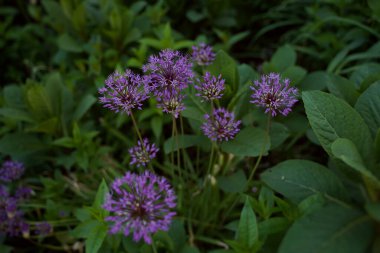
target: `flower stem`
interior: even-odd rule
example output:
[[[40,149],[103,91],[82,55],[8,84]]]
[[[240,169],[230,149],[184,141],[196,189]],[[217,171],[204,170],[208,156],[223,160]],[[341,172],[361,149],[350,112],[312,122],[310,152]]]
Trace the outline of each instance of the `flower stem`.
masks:
[[[154,239],[152,239],[152,247],[153,253],[158,253],[155,243]]]
[[[181,164],[180,154],[179,141],[179,136],[176,120],[173,116],[174,128],[174,132],[176,141],[177,151],[177,166],[179,170],[179,174],[181,179],[182,179]]]
[[[260,154],[252,170],[247,182],[249,183],[253,178],[256,171],[260,163],[266,146],[268,141],[269,141],[269,135],[271,123],[271,116],[269,113],[267,119],[266,134],[265,141],[260,153]]]
[[[135,129],[135,130],[142,145],[145,150],[145,148],[143,142],[143,140],[141,134],[139,130],[135,119],[132,112],[131,113],[130,115]]]

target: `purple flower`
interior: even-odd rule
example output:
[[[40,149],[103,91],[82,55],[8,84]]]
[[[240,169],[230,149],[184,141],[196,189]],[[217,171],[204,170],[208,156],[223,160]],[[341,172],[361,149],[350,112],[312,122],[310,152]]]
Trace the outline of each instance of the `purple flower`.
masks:
[[[198,80],[200,86],[196,85],[194,86],[195,88],[199,93],[196,94],[196,96],[200,96],[201,97],[206,101],[212,101],[212,100],[221,98],[223,94],[222,93],[224,89],[224,86],[225,80],[221,78],[220,74],[217,79],[215,76],[213,76],[208,72],[207,71],[203,77],[203,81]]]
[[[178,118],[180,112],[184,110],[185,108],[183,101],[183,100],[185,96],[176,91],[173,91],[165,90],[162,95],[161,97],[157,97],[158,104],[157,105],[158,108],[162,108],[162,111],[166,113],[172,114],[175,118]]]
[[[179,92],[185,88],[191,82],[194,75],[192,69],[192,64],[187,57],[183,55],[178,51],[174,51],[169,49],[165,49],[160,52],[158,56],[154,55],[149,57],[148,64],[143,66],[143,72],[147,74],[145,78],[146,83],[150,87],[150,91],[154,93],[155,96],[159,97],[163,95],[164,91],[175,92]]]
[[[105,82],[105,87],[99,89],[100,98],[100,102],[105,105],[104,107],[116,112],[125,112],[130,116],[132,109],[136,108],[141,110],[143,101],[149,98],[148,97],[144,80],[138,74],[134,74],[131,70],[128,69],[123,73],[116,71],[107,78]]]
[[[137,146],[135,146],[129,149],[129,153],[131,157],[131,160],[130,165],[136,164],[137,167],[143,166],[144,167],[153,159],[155,158],[157,153],[159,150],[155,145],[154,143],[150,144],[147,138],[143,138],[143,144],[139,139]]]
[[[48,222],[44,221],[45,222],[38,223],[35,228],[35,231],[34,231],[36,235],[40,235],[45,236],[51,234],[53,232],[53,228]]]
[[[105,220],[113,222],[109,232],[113,234],[122,231],[126,237],[133,232],[133,239],[138,242],[142,237],[147,244],[152,244],[152,234],[159,230],[168,231],[172,219],[176,213],[172,210],[176,205],[175,200],[176,198],[173,190],[166,179],[147,171],[143,173],[138,174],[127,172],[124,177],[116,179],[113,183],[111,189],[112,194],[108,195],[103,209],[110,211],[112,215],[107,217]]]
[[[212,47],[204,43],[201,43],[197,46],[193,46],[192,49],[193,50],[192,55],[193,60],[200,66],[209,65],[213,62],[215,58],[215,54],[212,50]]]
[[[27,187],[21,187],[17,189],[15,193],[15,197],[19,199],[27,199],[31,196],[33,192],[31,188]]]
[[[240,131],[239,126],[242,122],[240,120],[236,121],[233,113],[228,112],[225,108],[220,108],[215,110],[214,110],[211,116],[207,114],[204,116],[206,120],[201,127],[205,135],[213,141],[223,141],[223,140],[227,141],[234,138],[236,134]]]
[[[23,164],[19,162],[10,160],[4,162],[0,170],[0,180],[4,182],[10,182],[14,180],[19,179],[23,174],[25,170],[25,168]]]
[[[275,73],[271,73],[268,75],[261,75],[261,81],[255,81],[253,86],[251,86],[253,93],[251,96],[252,100],[250,102],[258,106],[266,108],[264,113],[270,113],[272,117],[276,116],[279,112],[280,113],[285,116],[290,112],[293,105],[298,101],[297,98],[298,92],[297,88],[291,87],[289,85],[291,80],[287,79],[281,79],[280,74]]]

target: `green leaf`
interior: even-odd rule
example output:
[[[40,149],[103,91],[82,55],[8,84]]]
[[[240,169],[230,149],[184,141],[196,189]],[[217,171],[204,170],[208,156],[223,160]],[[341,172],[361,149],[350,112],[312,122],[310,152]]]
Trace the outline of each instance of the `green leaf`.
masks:
[[[83,116],[91,107],[97,100],[93,95],[89,94],[88,94],[82,98],[73,114],[73,120],[77,121],[81,119]]]
[[[272,57],[270,63],[275,67],[276,71],[281,72],[282,72],[289,67],[295,65],[297,57],[296,53],[292,46],[288,45],[286,45],[277,49],[273,56]]]
[[[305,77],[307,73],[307,72],[304,68],[297,66],[289,66],[282,74],[282,76],[290,79],[291,83],[291,85],[298,85]]]
[[[109,191],[109,190],[106,183],[104,179],[103,179],[100,185],[99,185],[97,193],[94,201],[92,206],[97,209],[102,213],[103,213],[103,216],[105,216],[106,212],[102,207],[105,201],[106,195]],[[101,218],[103,218],[102,216]]]
[[[22,133],[15,133],[13,134],[8,134],[3,136],[0,140],[0,153],[10,155],[15,158],[19,157],[20,158],[24,156],[35,154],[35,153],[44,149],[45,147],[43,143],[36,136]]]
[[[70,52],[78,53],[83,51],[83,49],[79,42],[77,41],[68,34],[67,33],[63,33],[65,34],[60,35],[57,40],[58,47],[63,50]]]
[[[172,240],[172,241],[174,245],[174,252],[179,252],[181,248],[182,248],[185,246],[187,238],[186,233],[183,222],[179,220],[175,219],[171,224],[169,229],[168,234]]]
[[[100,248],[102,245],[105,238],[106,238],[108,229],[106,224],[102,223],[99,222],[99,224],[93,228],[94,229],[90,231],[85,243],[85,245],[86,253],[97,253]]]
[[[380,203],[367,203],[365,206],[365,208],[368,214],[374,219],[379,222],[380,222]]]
[[[306,76],[300,85],[300,86],[303,91],[314,90],[323,90],[326,86],[327,81],[328,83],[328,76],[325,72],[321,71],[317,71],[311,73]]]
[[[377,82],[369,87],[358,99],[355,108],[361,115],[368,126],[371,132],[373,137],[375,137],[377,132],[380,127],[380,82]]]
[[[330,204],[304,216],[297,220],[288,231],[280,245],[278,253],[291,253],[300,252],[323,253],[365,253],[373,238],[374,232],[373,225],[368,216],[356,210],[339,206],[335,204]]]
[[[220,189],[227,193],[234,193],[243,192],[246,188],[247,180],[246,176],[242,170],[239,170],[234,173],[228,176],[221,176],[217,178],[218,185]]]
[[[16,120],[23,121],[31,123],[35,121],[34,120],[30,114],[30,113],[27,112],[23,110],[11,108],[0,108],[0,115],[3,115],[4,117]]]
[[[236,239],[246,247],[248,248],[252,248],[256,243],[258,243],[259,232],[258,231],[258,227],[255,214],[252,208],[249,200],[247,196],[244,206],[242,210],[238,227],[237,235]]]
[[[217,77],[220,73],[226,82],[226,85],[230,85],[232,89],[232,91],[236,91],[238,87],[239,83],[239,77],[237,67],[237,65],[233,58],[228,55],[227,53],[222,50],[221,50],[217,52],[216,57],[214,61],[211,65],[207,66],[206,71],[208,71],[213,75]]]
[[[366,177],[379,187],[380,187],[380,181],[373,175],[371,171],[368,170],[364,164],[363,160],[357,149],[357,148],[353,142],[345,138],[337,138],[333,143],[331,147],[332,151],[332,152],[337,158],[341,160],[362,175]]]
[[[307,116],[311,126],[319,141],[327,153],[332,157],[331,144],[338,138],[346,138],[350,140],[355,144],[364,160],[365,161],[370,163],[372,156],[372,143],[373,143],[369,129],[359,114],[350,106],[342,100],[330,94],[318,91],[310,91],[306,92],[303,92],[302,96],[304,103]]]
[[[260,232],[260,236],[264,237],[281,232],[286,230],[290,224],[290,222],[287,218],[281,217],[272,217],[268,219],[261,221],[258,226]]]
[[[25,109],[26,106],[25,105],[23,92],[20,86],[14,85],[8,85],[4,87],[3,91],[3,95],[5,103],[7,106],[8,107],[18,109]]]
[[[274,122],[273,122],[271,126],[270,133],[271,146],[270,149],[273,149],[281,145],[289,136],[290,135],[289,130],[286,126],[280,123]]]
[[[292,201],[298,203],[308,197],[317,193],[321,194],[330,200],[340,202],[340,200],[346,200],[346,192],[341,181],[327,168],[317,163],[306,160],[287,160],[265,171],[261,176],[261,180],[270,187]]]
[[[27,102],[28,100],[29,107],[36,117],[40,119],[46,119],[53,115],[53,108],[52,104],[51,99],[46,92],[45,88],[41,85],[33,85],[29,87],[28,88],[26,94]]]
[[[177,137],[171,137],[165,141],[164,146],[164,150],[165,154],[169,154],[170,152],[175,151],[179,148],[179,149],[184,148],[184,149],[189,147],[196,146],[205,146],[209,147],[210,145],[210,141],[205,136],[191,135],[179,135],[178,138],[178,144],[177,141]]]
[[[355,88],[355,84],[351,81],[342,77],[332,74],[328,74],[327,79],[327,87],[330,92],[331,93],[343,99],[353,106],[356,102],[359,96],[359,94],[356,90]]]
[[[266,154],[270,147],[270,139],[266,132],[259,128],[250,127],[246,127],[246,128],[240,131],[234,139],[222,143],[221,148],[225,152],[240,156],[247,156],[254,157],[259,156],[262,152],[262,154]]]

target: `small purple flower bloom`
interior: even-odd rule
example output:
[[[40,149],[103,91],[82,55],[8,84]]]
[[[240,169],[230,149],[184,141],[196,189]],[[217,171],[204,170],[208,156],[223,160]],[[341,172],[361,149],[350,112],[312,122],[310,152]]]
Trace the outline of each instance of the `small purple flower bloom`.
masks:
[[[179,92],[185,88],[191,82],[194,75],[192,69],[192,64],[187,57],[183,55],[178,51],[174,51],[169,49],[165,49],[160,52],[158,56],[154,55],[149,57],[148,64],[144,65],[142,69],[144,73],[145,73],[149,76],[145,77],[146,84],[150,87],[150,91],[154,93],[154,95],[158,97],[162,96],[164,91],[175,92]]]
[[[25,168],[23,164],[19,162],[10,160],[4,162],[0,170],[0,180],[4,182],[10,182],[14,180],[19,179],[23,174],[25,170]]]
[[[240,131],[239,126],[242,122],[240,120],[236,121],[235,118],[234,113],[230,112],[223,108],[220,108],[213,111],[212,115],[207,114],[204,116],[206,120],[201,127],[205,135],[213,141],[223,141],[223,140],[227,141],[234,138],[236,134]]]
[[[131,70],[128,69],[123,73],[116,71],[107,78],[105,82],[105,87],[99,89],[100,98],[100,103],[104,104],[104,107],[116,112],[126,112],[129,116],[134,108],[141,110],[142,104],[148,97],[144,79],[139,76],[138,74],[134,74]]]
[[[192,49],[193,50],[192,55],[193,60],[200,66],[209,65],[213,62],[215,58],[215,54],[212,50],[212,47],[202,42],[197,46],[193,46]]]
[[[53,228],[48,222],[44,221],[45,222],[38,223],[35,228],[35,231],[34,231],[36,235],[40,235],[45,236],[51,234],[53,232]]]
[[[17,189],[15,193],[15,197],[18,199],[27,199],[31,196],[33,192],[31,188],[27,187],[21,187]]]
[[[130,165],[136,164],[137,167],[143,166],[144,167],[153,159],[155,158],[157,153],[159,150],[155,145],[154,143],[150,144],[147,138],[143,138],[143,144],[139,139],[137,146],[135,146],[129,149],[129,153],[131,157],[131,160]]]
[[[184,110],[185,108],[183,101],[183,100],[185,96],[176,91],[173,91],[165,90],[162,95],[161,97],[157,97],[158,104],[157,105],[158,108],[162,108],[162,111],[166,113],[172,114],[175,118],[178,118],[180,112]]]
[[[272,117],[276,116],[279,112],[280,113],[285,116],[290,112],[292,107],[297,101],[298,90],[294,87],[290,87],[290,79],[283,79],[282,81],[280,74],[275,73],[271,73],[268,75],[261,75],[261,81],[255,81],[253,86],[251,86],[253,93],[251,96],[252,100],[250,102],[258,106],[266,108],[264,113],[270,113]]]
[[[215,99],[219,99],[221,98],[223,94],[222,93],[224,89],[224,85],[225,81],[220,74],[217,79],[215,76],[213,76],[208,72],[207,71],[203,77],[203,81],[198,80],[200,86],[196,85],[194,86],[195,88],[199,93],[196,94],[196,96],[199,96],[203,98],[203,100],[207,101],[211,101]]]
[[[176,197],[173,190],[167,180],[163,177],[158,176],[146,170],[143,174],[138,174],[127,172],[124,177],[116,179],[111,186],[112,195],[108,195],[103,208],[111,212],[111,216],[106,217],[106,221],[113,222],[109,232],[113,234],[122,231],[126,237],[133,232],[133,239],[138,242],[142,237],[147,244],[152,244],[152,234],[159,230],[168,231],[172,219],[176,213],[172,210],[176,205],[175,201]]]

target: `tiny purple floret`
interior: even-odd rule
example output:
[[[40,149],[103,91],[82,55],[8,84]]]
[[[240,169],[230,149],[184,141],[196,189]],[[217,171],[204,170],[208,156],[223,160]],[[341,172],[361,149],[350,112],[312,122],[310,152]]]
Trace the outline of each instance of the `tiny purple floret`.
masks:
[[[134,108],[141,110],[143,102],[148,98],[147,92],[147,88],[143,79],[139,75],[132,72],[132,71],[128,69],[123,73],[116,71],[107,78],[105,82],[105,86],[99,89],[100,98],[100,103],[102,103],[104,107],[109,109],[115,112],[126,112],[129,116]]]
[[[287,116],[293,106],[297,101],[298,89],[294,87],[290,87],[290,80],[281,78],[280,74],[275,73],[271,73],[268,75],[262,75],[260,81],[258,80],[254,81],[254,85],[251,88],[253,92],[251,96],[252,100],[250,102],[257,105],[257,106],[265,108],[265,113],[270,113],[272,117],[276,116],[279,113],[285,116]]]
[[[215,109],[211,115],[207,114],[204,116],[206,120],[201,127],[205,135],[213,141],[227,141],[234,138],[236,134],[240,131],[239,126],[242,122],[240,120],[236,121],[235,118],[234,113],[230,112],[223,108],[218,108],[220,109]]]
[[[221,98],[223,94],[222,93],[224,89],[224,85],[225,81],[220,74],[218,77],[213,76],[208,72],[207,71],[203,77],[203,80],[198,80],[199,85],[194,85],[194,88],[199,92],[195,95],[201,97],[203,101],[210,101]]]
[[[143,138],[143,143],[139,140],[137,145],[129,149],[129,153],[131,157],[130,165],[136,164],[137,167],[143,166],[144,167],[153,159],[155,158],[157,153],[159,150],[154,143],[150,144],[147,138]]]
[[[212,51],[212,47],[202,42],[197,46],[192,46],[192,51],[193,49],[192,56],[193,60],[200,66],[210,65],[213,62],[215,58],[215,53]]]
[[[159,230],[166,231],[169,229],[172,219],[176,214],[173,210],[176,205],[175,201],[176,197],[172,188],[166,178],[156,175],[146,170],[143,174],[137,174],[128,172],[122,177],[115,180],[112,184],[111,189],[111,193],[107,197],[103,208],[111,212],[109,216],[105,218],[112,223],[109,233],[113,234],[121,232],[126,236],[132,233],[134,241],[138,241],[142,238],[148,244],[152,244],[152,235]]]
[[[20,178],[23,174],[25,170],[25,169],[24,165],[20,162],[9,160],[10,161],[5,161],[2,165],[1,169],[0,170],[0,180],[4,182],[10,182]]]

